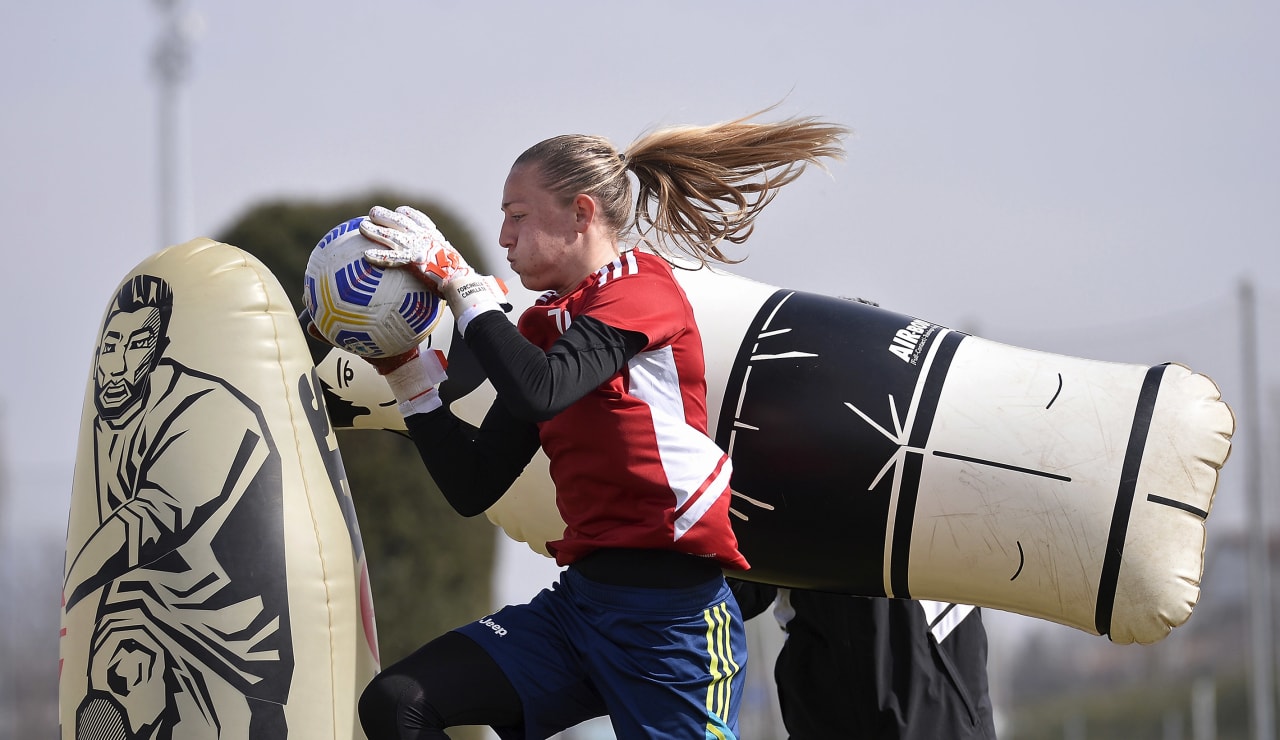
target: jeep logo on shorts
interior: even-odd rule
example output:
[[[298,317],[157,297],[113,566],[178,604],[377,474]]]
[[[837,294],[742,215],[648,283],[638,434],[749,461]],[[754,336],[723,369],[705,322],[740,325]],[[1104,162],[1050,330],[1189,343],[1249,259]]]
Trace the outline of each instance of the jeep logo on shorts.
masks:
[[[504,636],[507,634],[507,630],[500,625],[494,622],[489,616],[479,621],[480,624],[487,626],[494,631],[495,634],[499,636]]]

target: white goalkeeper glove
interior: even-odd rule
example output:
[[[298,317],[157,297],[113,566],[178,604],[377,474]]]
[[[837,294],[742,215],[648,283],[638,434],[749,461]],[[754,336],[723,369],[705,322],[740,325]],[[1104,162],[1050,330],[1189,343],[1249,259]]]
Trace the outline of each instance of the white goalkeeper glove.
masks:
[[[445,299],[454,315],[459,331],[465,335],[466,327],[475,316],[487,311],[510,309],[506,300],[507,288],[501,280],[491,276],[480,275],[466,263],[462,256],[446,239],[428,216],[409,206],[401,206],[394,211],[375,205],[360,225],[361,234],[387,248],[366,250],[365,257],[371,264],[386,268],[402,267],[410,269],[430,288]]]

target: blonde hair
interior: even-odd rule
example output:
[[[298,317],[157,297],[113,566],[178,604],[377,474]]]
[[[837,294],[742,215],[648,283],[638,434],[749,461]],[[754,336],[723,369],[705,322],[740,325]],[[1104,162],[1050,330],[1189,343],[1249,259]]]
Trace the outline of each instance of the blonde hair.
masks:
[[[704,264],[711,261],[738,263],[720,250],[722,242],[740,244],[752,234],[755,216],[776,196],[778,189],[797,178],[809,163],[824,167],[823,159],[843,159],[842,141],[849,129],[811,117],[792,118],[770,124],[754,121],[762,112],[719,124],[662,128],[641,136],[621,153],[605,137],[585,135],[564,135],[542,141],[520,154],[514,165],[533,165],[539,168],[542,185],[567,203],[580,193],[589,194],[601,204],[602,218],[620,240],[634,230],[663,255],[682,253]],[[630,171],[638,184],[633,204]]]

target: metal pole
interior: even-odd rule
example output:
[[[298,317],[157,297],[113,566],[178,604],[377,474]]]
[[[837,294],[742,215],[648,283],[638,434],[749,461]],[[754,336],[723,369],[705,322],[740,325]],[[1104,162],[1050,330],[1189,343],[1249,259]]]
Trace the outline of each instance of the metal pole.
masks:
[[[1253,722],[1253,737],[1257,740],[1275,740],[1274,650],[1272,645],[1271,590],[1270,564],[1261,483],[1261,437],[1259,419],[1256,303],[1252,283],[1246,279],[1240,286],[1243,375],[1243,404],[1236,410],[1243,427],[1243,439],[1247,440],[1246,473],[1246,505],[1248,545],[1249,604],[1251,649],[1251,698]]]
[[[1274,496],[1278,457],[1274,456],[1276,423],[1280,420],[1280,388],[1271,387],[1267,393],[1270,403],[1271,414],[1269,418],[1271,422],[1270,431],[1266,432],[1268,447],[1273,450],[1273,454],[1263,459],[1259,475],[1264,482],[1261,497],[1263,510],[1275,506]],[[1275,537],[1276,529],[1274,524],[1268,520],[1266,524],[1266,532],[1268,575],[1274,576],[1271,570],[1275,557],[1270,549],[1272,541]],[[1272,667],[1273,676],[1280,676],[1280,646],[1275,645],[1274,630],[1272,630],[1272,649],[1275,653],[1274,657],[1275,661]],[[1276,601],[1276,593],[1273,587],[1271,591],[1272,625],[1276,619],[1274,612]],[[1280,710],[1280,696],[1276,696],[1276,707]],[[1274,686],[1275,690],[1280,694],[1280,686]]]
[[[1191,712],[1192,740],[1217,740],[1216,725],[1216,681],[1213,676],[1197,678],[1192,686],[1191,699]]]
[[[197,30],[198,18],[186,10],[184,0],[155,0],[164,20],[164,31],[157,44],[152,59],[158,85],[158,170],[160,249],[192,238],[189,199],[187,193],[187,151],[183,118],[182,84],[189,78],[191,43]]]
[[[1087,724],[1086,717],[1080,713],[1075,713],[1065,718],[1063,728],[1063,740],[1087,740]]]

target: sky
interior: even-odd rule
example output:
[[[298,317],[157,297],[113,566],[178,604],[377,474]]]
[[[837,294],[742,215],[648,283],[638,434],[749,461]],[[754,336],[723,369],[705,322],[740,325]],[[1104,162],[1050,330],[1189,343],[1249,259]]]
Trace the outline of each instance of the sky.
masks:
[[[889,309],[1008,344],[1091,359],[1138,363],[1180,362],[1215,379],[1245,429],[1255,423],[1262,436],[1237,435],[1235,453],[1222,476],[1210,530],[1243,526],[1247,456],[1276,457],[1275,417],[1280,413],[1280,136],[1280,4],[1268,2],[803,2],[649,0],[641,3],[282,0],[187,0],[193,34],[189,74],[180,95],[186,205],[166,214],[181,226],[180,240],[219,234],[263,199],[337,199],[384,187],[420,194],[449,208],[475,232],[491,264],[502,264],[497,239],[501,186],[513,157],[542,138],[570,132],[604,134],[621,147],[653,127],[729,120],[777,104],[768,117],[817,116],[852,128],[847,159],[787,186],[761,217],[733,272],[781,287],[872,299]],[[3,310],[14,319],[0,378],[0,463],[12,493],[0,512],[11,528],[64,530],[80,415],[101,313],[121,277],[166,242],[161,230],[158,89],[151,61],[163,28],[157,2],[4,3],[0,16],[7,40],[0,48],[0,219],[9,231]],[[1256,408],[1244,408],[1246,347],[1257,350],[1261,396]],[[1257,337],[1243,331],[1240,292],[1246,281],[1257,295]]]

